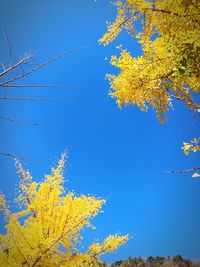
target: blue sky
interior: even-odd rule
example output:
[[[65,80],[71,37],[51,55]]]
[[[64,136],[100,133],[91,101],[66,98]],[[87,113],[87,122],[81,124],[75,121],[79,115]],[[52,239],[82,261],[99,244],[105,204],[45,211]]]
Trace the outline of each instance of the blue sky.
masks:
[[[116,72],[105,59],[115,53],[115,47],[122,42],[135,56],[140,53],[139,46],[124,33],[114,43],[107,47],[100,46],[97,41],[106,30],[105,21],[115,18],[115,10],[109,1],[103,0],[96,2],[89,0],[49,0],[19,1],[0,0],[0,33],[6,28],[16,59],[31,50],[35,56],[33,62],[37,63],[71,49],[88,45],[88,47],[75,52],[55,62],[24,80],[25,84],[38,84],[77,85],[81,87],[74,89],[1,89],[1,96],[24,97],[64,97],[67,101],[47,102],[7,102],[1,103],[0,111],[2,115],[22,120],[50,125],[60,130],[14,124],[2,120],[0,126],[1,150],[34,159],[46,159],[45,163],[24,162],[24,166],[29,169],[36,180],[41,180],[44,174],[49,172],[51,166],[54,166],[62,151],[67,150],[69,155],[65,173],[68,181],[65,186],[79,193],[92,194],[106,198],[107,202],[102,213],[93,221],[98,230],[85,233],[85,245],[97,237],[101,240],[109,234],[119,231],[124,234],[129,233],[134,237],[115,254],[105,256],[104,259],[109,262],[130,256],[169,255],[180,254],[185,257],[200,258],[200,216],[199,212],[200,194],[200,180],[193,180],[190,175],[177,174],[169,175],[164,170],[185,169],[199,165],[199,155],[195,154],[185,157],[180,148],[184,141],[190,140],[199,134],[199,122],[191,111],[179,102],[174,102],[174,111],[168,112],[168,120],[165,125],[158,124],[154,111],[142,112],[135,107],[130,107],[119,110],[114,100],[108,96],[109,86],[104,74]],[[0,157],[1,173],[0,187],[9,200],[13,201],[13,193],[18,182],[18,178],[13,160]],[[7,65],[10,61],[6,43],[1,33],[0,40],[0,59]]]

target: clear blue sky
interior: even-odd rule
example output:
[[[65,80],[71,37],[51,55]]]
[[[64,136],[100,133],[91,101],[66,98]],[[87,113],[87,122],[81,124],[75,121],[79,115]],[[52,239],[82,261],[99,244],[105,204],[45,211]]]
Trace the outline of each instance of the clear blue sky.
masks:
[[[85,244],[97,237],[101,240],[109,234],[119,231],[124,234],[129,233],[133,236],[132,240],[115,254],[109,255],[103,258],[109,262],[130,256],[169,255],[180,254],[185,257],[200,258],[200,215],[199,211],[200,199],[200,180],[194,180],[188,175],[179,174],[173,175],[166,174],[164,170],[183,169],[198,166],[199,160],[199,155],[192,154],[187,158],[180,149],[184,140],[190,140],[199,134],[198,121],[191,112],[178,102],[174,102],[174,111],[168,112],[168,120],[164,126],[158,123],[154,111],[142,112],[135,107],[129,107],[120,111],[113,100],[108,95],[109,85],[105,78],[105,73],[111,73],[115,71],[105,59],[115,53],[115,46],[122,42],[136,55],[140,53],[139,48],[125,33],[120,35],[119,39],[108,47],[99,46],[97,41],[106,30],[105,21],[114,18],[115,10],[107,0],[101,0],[97,2],[90,0],[43,0],[19,1],[0,0],[0,33],[6,28],[17,59],[30,49],[35,55],[34,62],[38,62],[73,48],[89,45],[89,47],[69,55],[57,61],[23,81],[27,83],[38,84],[79,85],[80,89],[1,89],[1,96],[38,97],[66,97],[67,101],[59,102],[7,102],[1,103],[0,114],[21,120],[53,125],[61,131],[44,128],[16,124],[0,121],[0,130],[1,150],[5,152],[11,152],[34,159],[45,159],[45,162],[37,163],[25,162],[24,164],[37,180],[41,180],[43,176],[53,166],[63,150],[67,148],[69,155],[66,171],[66,177],[69,181],[66,185],[69,189],[73,189],[78,193],[90,193],[107,198],[107,202],[102,213],[95,220],[96,231],[86,231],[86,239]],[[0,188],[11,202],[13,196],[18,180],[13,160],[0,157],[1,175]],[[5,41],[2,34],[0,40],[0,60],[9,63],[9,57]]]

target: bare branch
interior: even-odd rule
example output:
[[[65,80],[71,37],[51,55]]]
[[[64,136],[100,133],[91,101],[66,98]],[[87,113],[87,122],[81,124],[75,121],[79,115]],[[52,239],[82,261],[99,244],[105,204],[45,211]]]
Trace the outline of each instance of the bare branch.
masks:
[[[0,64],[3,70],[5,70],[6,69],[2,61],[0,61]]]
[[[43,162],[46,160],[36,160],[24,157],[18,156],[14,154],[6,153],[0,151],[0,155],[2,156],[9,157],[20,160],[28,161],[33,162]]]
[[[58,131],[60,130],[50,125],[46,125],[37,123],[33,123],[25,121],[13,119],[13,118],[2,116],[0,114],[0,119],[5,120],[7,121],[21,124],[34,126],[47,128],[51,128],[57,131]]]
[[[80,86],[70,85],[59,85],[61,86],[57,85],[28,85],[22,84],[24,85],[6,85],[2,87],[9,88],[80,88]]]
[[[168,170],[165,172],[169,173],[173,173],[171,174],[176,173],[190,173],[195,171],[199,171],[200,169],[200,167],[193,167],[195,168],[184,170]]]
[[[0,100],[9,100],[14,101],[12,100],[17,101],[15,100],[20,101],[57,101],[64,100],[64,98],[31,98],[15,97],[0,97]]]
[[[12,61],[13,63],[14,52],[13,54],[13,49],[10,42],[8,36],[7,31],[8,30],[4,29],[3,33],[6,43],[7,43],[9,52],[11,64],[13,64]]]
[[[19,60],[19,61],[8,68],[4,70],[4,71],[0,73],[0,77],[11,71],[16,68],[22,64],[23,64],[28,60],[33,57],[32,55],[28,55],[26,56]]]
[[[59,55],[52,58],[51,58],[43,63],[39,64],[37,67],[33,68],[30,70],[26,72],[21,75],[11,78],[11,79],[4,82],[0,83],[0,87],[4,86],[4,85],[20,79],[23,78],[28,75],[36,71],[52,62],[62,57],[64,57],[64,56],[73,52],[81,49],[84,48],[88,47],[89,46],[84,46],[84,47],[72,49],[72,50],[65,52]]]
[[[34,126],[42,126],[40,124],[36,123],[32,123],[24,121],[13,119],[8,117],[0,116],[0,119],[5,120],[16,123],[25,124],[31,125]]]

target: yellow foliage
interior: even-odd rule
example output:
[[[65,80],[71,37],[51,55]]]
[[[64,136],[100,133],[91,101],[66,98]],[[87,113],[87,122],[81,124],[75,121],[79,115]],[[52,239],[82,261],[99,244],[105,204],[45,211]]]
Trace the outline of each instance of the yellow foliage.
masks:
[[[107,252],[112,252],[116,250],[118,246],[123,245],[127,242],[128,238],[129,238],[128,235],[122,236],[115,234],[117,235],[111,235],[105,239],[103,243],[102,244],[96,243],[91,244],[89,248],[90,253],[94,256],[99,255],[101,255]]]
[[[165,113],[172,105],[172,97],[184,102],[189,107],[196,111],[200,111],[200,105],[194,103],[193,98],[194,93],[200,93],[200,13],[200,1],[195,0],[191,1],[185,0],[180,0],[176,1],[170,0],[157,0],[153,1],[143,0],[126,0],[114,2],[118,11],[116,19],[114,23],[108,25],[108,32],[98,41],[106,45],[117,37],[121,30],[125,29],[132,37],[137,39],[141,45],[143,53],[142,56],[133,58],[130,53],[122,49],[119,57],[115,56],[111,57],[111,64],[119,69],[119,75],[107,75],[111,88],[110,95],[115,98],[119,106],[131,104],[135,104],[143,110],[147,110],[147,106],[150,105],[156,110],[159,121],[163,123],[165,119]],[[135,22],[139,22],[140,26],[136,26]]]
[[[182,148],[185,154],[185,155],[189,155],[190,151],[195,152],[200,151],[200,138],[194,138],[193,140],[187,143],[185,142],[184,141],[183,146]]]
[[[76,196],[74,192],[65,193],[63,185],[64,181],[63,174],[63,170],[65,162],[65,154],[63,154],[56,168],[52,168],[51,175],[46,175],[44,181],[40,183],[33,182],[30,172],[25,172],[21,164],[17,161],[16,165],[21,178],[19,195],[17,201],[23,209],[16,213],[12,213],[8,210],[4,196],[0,193],[0,206],[4,213],[6,218],[6,227],[7,233],[0,236],[0,266],[5,267],[10,266],[14,267],[21,266],[66,267],[98,266],[100,256],[105,253],[115,251],[118,246],[125,244],[128,239],[128,235],[122,236],[118,235],[110,236],[106,239],[102,245],[92,244],[87,252],[84,253],[78,250],[82,237],[82,230],[86,227],[92,227],[91,221],[100,211],[105,201],[90,195],[88,196],[82,195]]]

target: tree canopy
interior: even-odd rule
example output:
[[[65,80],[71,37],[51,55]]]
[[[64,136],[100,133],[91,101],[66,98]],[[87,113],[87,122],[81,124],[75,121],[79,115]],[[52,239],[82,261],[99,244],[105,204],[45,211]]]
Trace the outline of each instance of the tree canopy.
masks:
[[[175,98],[184,102],[190,108],[196,111],[200,111],[200,105],[195,102],[195,96],[200,93],[200,12],[200,2],[196,0],[189,1],[185,0],[174,1],[174,0],[153,1],[137,0],[127,0],[123,1],[114,1],[117,11],[117,15],[114,22],[108,24],[108,32],[98,41],[106,46],[115,39],[122,30],[126,30],[132,38],[136,38],[141,45],[142,51],[142,55],[137,57],[132,57],[131,53],[121,46],[121,51],[119,57],[115,55],[111,57],[111,64],[119,69],[119,75],[108,74],[107,77],[109,79],[111,87],[110,95],[114,98],[119,106],[132,104],[136,105],[143,110],[147,110],[148,105],[152,106],[156,111],[158,119],[162,124],[166,119],[165,112],[172,107],[172,99]]]
[[[87,266],[98,266],[100,256],[108,252],[113,252],[121,245],[125,244],[129,237],[126,235],[122,236],[118,234],[108,236],[103,243],[92,243],[86,252],[80,252],[80,243],[82,239],[82,230],[86,227],[92,227],[91,220],[100,212],[105,200],[95,197],[91,195],[87,196],[84,195],[76,196],[74,192],[70,192],[66,193],[63,186],[64,180],[63,175],[63,171],[65,160],[65,154],[63,154],[57,167],[53,168],[50,175],[46,175],[43,182],[39,183],[33,181],[29,171],[25,171],[19,161],[16,162],[19,174],[21,178],[20,183],[20,191],[16,200],[22,208],[19,212],[13,213],[8,209],[4,195],[0,193],[0,206],[4,213],[6,221],[6,227],[7,233],[0,236],[1,245],[0,248],[0,266],[42,266],[47,267],[54,266],[66,266],[70,267]]]

